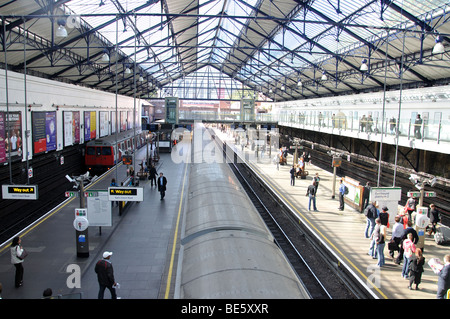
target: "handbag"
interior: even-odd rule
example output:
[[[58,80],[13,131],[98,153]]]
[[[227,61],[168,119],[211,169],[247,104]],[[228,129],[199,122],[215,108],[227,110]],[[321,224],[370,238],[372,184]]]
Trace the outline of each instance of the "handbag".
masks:
[[[23,248],[22,247],[22,252],[21,256],[17,256],[17,258],[21,259],[19,260],[23,260],[28,256],[28,252]]]

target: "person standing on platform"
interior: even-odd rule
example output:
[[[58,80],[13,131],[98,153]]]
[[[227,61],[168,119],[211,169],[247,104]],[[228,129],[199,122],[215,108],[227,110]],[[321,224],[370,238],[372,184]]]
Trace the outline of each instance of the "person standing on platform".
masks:
[[[438,281],[437,286],[438,284],[437,293],[437,299],[442,299],[446,298],[447,291],[450,289],[450,254],[444,256],[444,265],[443,269],[439,272],[438,277]]]
[[[383,206],[382,210],[379,215],[380,221],[381,219],[381,224],[389,228],[389,217],[388,210],[387,206]]]
[[[318,174],[316,171],[315,176],[313,179],[315,187],[315,195],[317,195],[317,192],[320,180],[319,176],[319,172]]]
[[[376,218],[375,221],[375,227],[373,233],[372,231],[371,239],[371,243],[369,248],[369,252],[368,254],[374,259],[376,259],[378,254],[377,249],[377,244],[379,240],[380,236],[381,223],[379,218]]]
[[[23,284],[23,276],[24,272],[23,263],[25,256],[26,258],[26,253],[21,244],[21,237],[17,236],[13,238],[10,251],[11,251],[11,263],[15,266],[16,270],[15,275],[15,287],[17,288],[22,286]]]
[[[295,166],[294,164],[290,170],[290,182],[291,186],[295,186]]]
[[[408,233],[407,238],[403,243],[403,251],[404,251],[403,255],[404,259],[404,263],[402,271],[402,277],[406,279],[407,277],[408,279],[409,266],[411,259],[412,255],[415,253],[416,249],[415,245],[413,242],[413,235],[412,233]]]
[[[385,265],[384,251],[386,236],[386,232],[387,226],[383,225],[381,220],[379,217],[380,221],[380,233],[378,239],[376,243],[376,249],[378,257],[378,262],[376,266],[381,267]]]
[[[158,179],[158,191],[160,192],[161,196],[161,198],[159,199],[163,200],[165,196],[165,195],[167,180],[165,176],[163,176],[163,173],[160,173],[160,177]]]
[[[362,198],[363,196],[362,211],[360,212],[363,212],[369,204],[370,190],[369,182],[367,182],[363,189],[363,193]]]
[[[111,294],[111,299],[117,299],[115,288],[118,284],[115,282],[113,266],[110,261],[110,257],[114,253],[106,251],[103,254],[103,259],[97,262],[95,267],[95,271],[97,274],[99,284],[99,288],[98,299],[104,299],[104,292],[107,287]]]
[[[424,268],[423,267],[425,263],[425,259],[423,256],[421,248],[417,248],[415,254],[412,259],[410,263],[409,270],[409,285],[408,287],[411,291],[413,282],[416,286],[415,290],[419,290],[418,286],[421,282],[422,273],[424,272]]]
[[[315,188],[315,184],[314,179],[312,183],[312,184],[308,186],[306,196],[309,196],[308,212],[309,211],[311,210],[311,202],[313,202],[313,207],[314,211],[317,211],[316,202]]]
[[[389,250],[389,253],[392,258],[394,258],[394,251],[399,251],[399,246],[401,242],[403,234],[404,229],[402,223],[400,223],[401,217],[397,215],[395,218],[395,223],[393,227],[392,233],[391,240],[388,246]]]
[[[431,227],[429,231],[428,230],[428,235],[430,235],[431,236],[433,232],[436,233],[436,226],[437,224],[440,220],[439,212],[437,210],[435,205],[434,204],[430,204],[430,210],[429,215]]]
[[[338,209],[341,211],[345,210],[344,209],[344,198],[346,187],[342,180],[340,181],[339,194],[339,199],[340,205]]]
[[[407,213],[408,213],[408,220],[411,221],[412,221],[412,213],[415,211],[416,207],[416,203],[415,199],[411,196],[407,201],[405,205]]]
[[[420,114],[417,114],[414,125],[414,134],[416,139],[421,139],[422,137],[421,132],[422,124],[422,120],[420,116]]]
[[[151,187],[153,187],[153,184],[157,185],[156,176],[157,178],[157,172],[155,167],[153,163],[149,171],[149,175],[148,179],[151,181]]]
[[[364,211],[365,216],[366,214],[367,222],[365,232],[365,238],[370,238],[374,230],[375,226],[375,219],[378,218],[378,211],[376,207],[376,202],[374,201],[375,202],[369,204]]]

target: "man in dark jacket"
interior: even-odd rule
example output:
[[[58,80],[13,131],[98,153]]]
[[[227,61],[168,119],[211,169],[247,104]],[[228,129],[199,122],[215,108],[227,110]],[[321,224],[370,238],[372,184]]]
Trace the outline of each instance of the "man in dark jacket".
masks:
[[[444,259],[444,263],[445,263],[443,268],[438,275],[438,284],[437,295],[437,299],[445,299],[446,297],[447,292],[450,288],[450,255],[445,255]]]
[[[110,261],[110,257],[114,253],[106,251],[103,254],[103,259],[98,261],[95,267],[95,271],[97,274],[100,289],[99,287],[98,299],[104,299],[104,292],[107,287],[111,293],[111,299],[118,299],[115,291],[116,283],[114,277],[113,267]]]
[[[160,173],[160,176],[157,181],[158,185],[158,191],[159,191],[161,195],[161,199],[162,201],[165,196],[165,194],[166,188],[167,180],[165,176],[163,176],[163,173]]]

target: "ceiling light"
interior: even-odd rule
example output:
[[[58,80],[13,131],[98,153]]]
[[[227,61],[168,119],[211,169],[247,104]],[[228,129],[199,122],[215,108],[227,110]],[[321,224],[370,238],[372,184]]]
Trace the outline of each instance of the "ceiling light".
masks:
[[[302,83],[300,79],[297,84],[298,87],[302,87]]]
[[[68,35],[67,31],[65,27],[66,23],[65,19],[57,19],[58,27],[55,34],[58,37],[67,37]]]
[[[365,71],[369,71],[368,70],[367,60],[365,59],[363,59],[362,62],[360,69],[360,71],[367,72]]]
[[[323,71],[322,75],[321,80],[326,81],[328,78],[325,71]]]
[[[442,42],[442,40],[441,36],[437,36],[435,40],[435,44],[432,51],[432,54],[441,54],[445,52],[445,48]]]
[[[102,56],[101,61],[104,62],[109,62],[110,60],[110,59],[107,53],[105,52]]]
[[[141,75],[139,78],[139,82],[143,82],[144,80],[143,76]]]
[[[130,74],[131,72],[131,71],[128,66],[127,66],[125,70],[125,74]]]
[[[283,91],[285,90],[285,86],[283,84],[281,87],[282,92]]]

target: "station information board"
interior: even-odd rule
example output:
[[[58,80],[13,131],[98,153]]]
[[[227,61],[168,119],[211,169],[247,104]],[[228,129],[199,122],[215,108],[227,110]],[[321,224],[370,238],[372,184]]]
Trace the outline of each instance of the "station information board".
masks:
[[[2,198],[5,199],[14,199],[33,200],[37,200],[38,198],[38,189],[37,185],[2,185]]]
[[[112,201],[143,201],[143,188],[141,187],[110,187],[108,188],[109,200]]]

